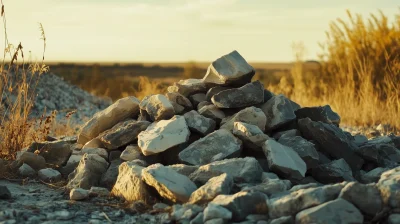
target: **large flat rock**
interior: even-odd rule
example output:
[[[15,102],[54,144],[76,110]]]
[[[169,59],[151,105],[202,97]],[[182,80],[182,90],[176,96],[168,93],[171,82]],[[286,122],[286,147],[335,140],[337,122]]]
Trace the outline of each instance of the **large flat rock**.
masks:
[[[238,108],[247,107],[259,104],[264,102],[264,88],[263,84],[259,81],[254,81],[256,82],[249,83],[239,88],[234,88],[222,91],[214,95],[211,100],[213,104],[220,108]]]

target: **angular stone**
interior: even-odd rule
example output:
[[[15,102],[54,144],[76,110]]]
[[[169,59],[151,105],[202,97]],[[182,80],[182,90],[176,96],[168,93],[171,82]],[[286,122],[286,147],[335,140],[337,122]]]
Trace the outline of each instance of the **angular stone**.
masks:
[[[18,174],[22,176],[23,177],[33,177],[37,174],[35,170],[25,163],[20,167],[19,166],[18,173]]]
[[[219,123],[221,120],[225,118],[225,114],[222,110],[218,109],[215,105],[208,105],[201,107],[198,112],[202,115],[208,118],[210,118],[214,120]]]
[[[164,120],[172,118],[175,114],[174,108],[170,101],[163,95],[161,94],[157,94],[155,95],[151,95],[144,98],[140,104],[140,109],[145,110],[148,114],[149,115],[151,120],[154,121]]]
[[[211,178],[206,184],[202,186],[192,193],[190,198],[188,203],[201,204],[207,203],[211,201],[217,196],[221,194],[225,194],[226,195],[230,194],[233,186],[233,178],[225,173],[219,176]]]
[[[193,107],[197,107],[200,102],[206,101],[206,94],[204,93],[196,93],[198,94],[194,94],[190,96],[189,97],[189,98],[193,106]]]
[[[273,135],[273,139],[274,137],[277,141],[278,140],[282,137],[290,137],[301,136],[301,134],[299,130],[295,129],[291,129],[289,130],[278,132],[277,133]]]
[[[305,163],[297,153],[291,148],[283,145],[279,143],[274,140],[270,139],[271,140],[267,140],[263,146],[263,150],[268,160],[269,169],[280,175],[287,178],[300,180],[305,177],[305,173],[307,169],[307,167]]]
[[[296,117],[299,119],[305,118],[309,118],[313,121],[319,121],[324,123],[333,124],[339,126],[340,122],[340,116],[332,110],[330,106],[328,105],[324,105],[326,106],[314,107],[306,107],[299,109],[295,111]]]
[[[284,216],[276,219],[270,220],[272,221],[267,224],[294,224],[295,222],[293,217],[291,216]]]
[[[256,159],[251,157],[246,157],[242,158],[227,159],[220,161],[214,162],[200,167],[188,177],[197,184],[202,185],[206,183],[211,178],[225,173],[232,177],[237,184],[243,182],[247,183],[260,182],[263,170]],[[237,168],[240,167],[240,169]]]
[[[357,182],[353,182],[346,185],[342,190],[339,197],[344,199],[356,206],[362,213],[371,216],[369,217],[374,217],[382,210],[383,206],[382,198],[381,197],[380,192],[376,186],[371,184],[367,185],[362,184]]]
[[[74,200],[76,201],[83,200],[89,198],[89,191],[85,189],[79,188],[75,188],[71,190],[69,196],[70,196],[70,200]]]
[[[182,114],[189,111],[193,109],[193,106],[189,99],[177,92],[172,92],[174,93],[167,93],[165,94],[166,98],[170,101],[174,109],[176,115],[177,114]]]
[[[101,187],[91,187],[89,191],[89,196],[94,197],[106,197],[110,196],[110,191],[108,189]]]
[[[209,203],[207,207],[204,209],[203,216],[203,221],[205,222],[209,220],[216,219],[230,220],[232,217],[232,212],[231,212],[227,209],[219,205],[213,203]]]
[[[366,173],[361,175],[361,179],[363,183],[374,183],[378,182],[380,178],[383,173],[389,170],[389,168],[386,168],[378,167]]]
[[[38,171],[38,175],[39,179],[43,180],[45,182],[57,182],[61,180],[62,178],[61,173],[59,171],[49,168],[45,168],[47,169],[42,169]]]
[[[123,162],[119,167],[119,172],[118,177],[115,184],[112,189],[111,194],[118,197],[122,198],[129,202],[137,201],[140,200],[145,202],[149,201],[151,196],[148,190],[147,185],[143,182],[142,177],[142,171],[144,167],[139,166],[132,162]]]
[[[290,216],[295,215],[302,210],[316,206],[332,200],[336,199],[344,186],[341,184],[337,184],[333,185],[328,185],[320,187],[315,188],[303,189],[296,191],[290,193],[282,196],[270,199],[269,204],[269,212],[270,218],[278,218],[284,216]]]
[[[235,221],[241,221],[245,219],[247,215],[254,214],[264,214],[268,212],[267,199],[265,195],[261,193],[257,192],[252,193],[246,192],[240,192],[233,195],[220,195],[215,198],[211,203],[213,203],[224,207],[232,212],[232,219]]]
[[[140,132],[141,132],[147,129],[147,128],[150,124],[150,122],[146,121],[136,121],[132,120],[130,121],[124,122],[120,125],[104,132],[100,134],[98,138],[102,143],[106,149],[110,150],[117,149],[128,144],[132,142],[136,139]]]
[[[198,93],[204,93],[207,91],[207,87],[205,82],[202,81],[204,80],[198,79],[188,79],[186,80],[181,80],[178,82],[173,84],[173,86],[169,86],[167,89],[169,93],[177,92],[181,94],[186,97]]]
[[[0,185],[0,199],[11,199],[12,196],[11,193],[7,187],[5,186]]]
[[[83,155],[76,155],[72,154],[68,160],[66,165],[60,168],[59,170],[62,175],[66,177],[75,170],[79,163]]]
[[[296,119],[296,115],[294,113],[295,109],[292,104],[290,100],[285,97],[285,96],[281,94],[279,95],[274,96],[260,107],[265,114],[267,119],[267,121],[265,129],[267,131],[271,131],[281,127]]]
[[[362,145],[358,148],[357,148],[355,152],[363,158],[364,160],[372,162],[382,167],[388,167],[393,168],[397,166],[400,162],[400,151],[394,146],[390,144],[386,144],[382,143],[384,144],[366,144]]]
[[[299,136],[289,137],[284,136],[280,138],[278,142],[284,145],[293,149],[301,158],[306,164],[307,165],[307,169],[309,169],[313,168],[317,166],[319,161],[319,155],[316,149],[314,144]]]
[[[189,223],[189,220],[194,218],[205,209],[195,204],[186,204],[182,205],[178,204],[176,204],[172,206],[172,211],[170,216],[173,221],[178,221],[178,223]]]
[[[96,137],[102,132],[111,128],[116,124],[121,121],[129,117],[134,117],[138,116],[139,112],[139,105],[140,101],[136,98],[132,96],[126,97],[119,100],[114,103],[104,110],[97,113],[87,122],[83,126],[78,136],[78,143],[83,145],[92,139]]]
[[[207,101],[202,101],[204,102],[200,102],[197,106],[197,110],[199,111],[203,106],[212,105],[213,105],[213,104]]]
[[[178,145],[187,142],[189,138],[190,133],[184,117],[178,115],[169,120],[162,120],[149,126],[146,130],[141,132],[138,136],[138,145],[142,151],[142,153],[146,156],[159,153]]]
[[[96,154],[100,156],[106,160],[108,159],[108,153],[106,149],[100,148],[86,148],[81,150],[82,155],[86,153],[87,154]]]
[[[38,170],[46,168],[46,162],[43,156],[39,155],[36,154],[32,152],[25,151],[20,153],[17,157],[17,161],[24,163],[28,165],[32,168],[36,170]]]
[[[67,162],[69,158],[72,153],[72,148],[71,150],[72,145],[68,142],[64,141],[54,141],[52,142],[44,142],[42,146],[39,150],[40,151],[39,155],[43,156],[45,159],[47,164],[49,164],[54,165],[59,167],[63,165]]]
[[[193,110],[184,114],[184,117],[188,126],[190,130],[191,131],[195,132],[203,136],[205,136],[210,133],[214,131],[216,126],[216,122],[214,120],[201,115],[197,112],[197,111]]]
[[[145,183],[155,188],[162,197],[172,201],[173,202],[180,202],[184,203],[188,201],[191,195],[197,188],[195,184],[187,177],[178,173],[171,168],[164,166],[160,164],[154,164],[142,170],[142,177]]]
[[[119,159],[118,159],[110,162],[110,164],[107,170],[102,176],[100,180],[99,185],[111,190],[115,183],[119,174],[119,169],[120,163],[121,165],[123,161]]]
[[[260,81],[256,81],[245,85],[239,88],[235,88],[222,91],[214,95],[211,100],[213,104],[220,108],[239,108],[252,106],[265,102],[263,97],[264,93],[264,86]]]
[[[400,208],[400,199],[399,201],[400,195],[400,167],[399,167],[392,169],[383,173],[380,178],[379,181],[376,186],[377,186],[381,193],[382,198],[384,205],[394,208]]]
[[[90,187],[98,185],[102,175],[107,171],[108,164],[106,160],[100,156],[96,154],[85,154],[80,161],[78,166],[68,177],[69,181],[66,187],[70,189],[77,188],[90,189]]]
[[[350,167],[346,162],[344,159],[338,159],[326,164],[322,164],[312,169],[312,176],[318,181],[325,184],[342,182],[345,181],[355,181],[355,180],[352,174],[352,171]]]
[[[246,61],[236,50],[215,60],[209,67],[206,74],[202,81],[209,83],[215,83],[221,85],[241,86],[250,82],[255,73],[255,69],[250,65]]]
[[[326,124],[325,123],[312,121],[309,118],[299,119],[298,123],[300,130],[304,136],[308,139],[312,139],[318,142],[321,151],[336,159],[340,159],[343,158],[350,166],[354,170],[359,170],[364,162],[362,158],[355,154],[357,147],[345,134],[342,130],[334,125]]]
[[[364,221],[363,215],[361,213],[356,207],[349,202],[341,198],[310,208],[300,212],[296,216],[296,223],[301,224],[317,223],[338,224],[362,224]]]
[[[185,176],[189,177],[190,174],[196,171],[199,167],[197,166],[193,166],[182,164],[174,164],[167,167],[173,168],[172,169],[180,174],[184,175]]]
[[[288,180],[283,180],[277,179],[275,180],[270,180],[270,181],[255,185],[256,186],[248,186],[241,189],[241,191],[252,192],[259,192],[264,194],[268,196],[272,196],[272,195],[288,191],[292,185],[290,181]]]
[[[267,119],[265,115],[262,111],[262,110],[253,106],[252,107],[248,107],[242,110],[235,114],[224,123],[221,127],[221,129],[228,129],[226,130],[232,131],[234,127],[234,123],[237,122],[241,122],[258,126],[263,132],[265,129],[265,124],[267,123]]]
[[[222,92],[222,91],[230,89],[230,87],[218,86],[216,86],[211,88],[207,91],[206,96],[206,100],[209,102],[211,102],[212,97],[220,92]]]
[[[358,134],[354,136],[353,137],[353,142],[358,146],[360,146],[368,142],[368,138],[364,135]]]
[[[270,139],[268,135],[264,134],[263,132],[258,126],[241,122],[234,122],[233,133],[236,136],[241,140],[243,141],[244,148],[258,151],[262,151],[262,147],[264,144],[266,140]]]
[[[237,156],[239,156],[242,148],[241,141],[234,136],[228,130],[220,129],[194,142],[178,154],[180,160],[186,163],[194,165],[202,165],[227,158],[231,158]]]

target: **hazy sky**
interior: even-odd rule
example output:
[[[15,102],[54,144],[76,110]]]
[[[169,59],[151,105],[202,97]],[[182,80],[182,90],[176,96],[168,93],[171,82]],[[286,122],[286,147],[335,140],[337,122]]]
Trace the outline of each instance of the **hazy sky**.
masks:
[[[210,61],[235,49],[250,61],[287,61],[292,60],[291,44],[295,41],[303,41],[308,51],[308,58],[315,58],[319,49],[318,42],[325,40],[325,32],[328,28],[329,22],[339,17],[344,18],[348,9],[355,13],[367,15],[380,9],[392,19],[399,10],[400,4],[398,0],[247,0],[3,0],[6,11],[9,40],[17,45],[21,41],[26,52],[32,49],[33,55],[40,57],[42,48],[37,22],[43,23],[47,37],[47,46],[46,59],[50,61],[185,61],[193,60]],[[0,42],[4,38],[2,34]]]

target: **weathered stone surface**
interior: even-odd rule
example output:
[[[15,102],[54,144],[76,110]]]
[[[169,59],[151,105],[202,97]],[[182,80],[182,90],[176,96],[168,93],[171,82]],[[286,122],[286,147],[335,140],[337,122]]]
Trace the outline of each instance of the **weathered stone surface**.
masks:
[[[89,141],[84,145],[83,146],[81,149],[84,150],[82,149],[93,148],[104,148],[103,144],[100,140],[99,138],[93,138],[93,139]]]
[[[20,168],[19,166],[18,173],[18,174],[22,176],[23,177],[33,177],[37,174],[35,170],[28,165],[29,164],[24,163]]]
[[[194,94],[190,96],[189,97],[189,98],[194,108],[196,108],[200,102],[206,101],[206,94],[204,93],[196,93],[198,94]]]
[[[86,153],[87,154],[96,154],[100,156],[106,160],[108,160],[108,153],[106,149],[100,148],[86,148],[81,150],[82,155]]]
[[[141,101],[140,105],[140,109],[142,110],[146,110],[152,121],[156,121],[169,119],[175,115],[174,107],[171,103],[164,95],[160,94],[159,94],[147,96]]]
[[[362,213],[373,217],[381,211],[383,206],[382,200],[380,192],[376,186],[372,184],[365,185],[357,182],[351,182],[344,187],[340,193],[339,198],[343,198],[357,207]]]
[[[71,145],[69,142],[64,141],[60,141],[46,142],[42,143],[41,142],[42,146],[39,150],[39,155],[43,156],[45,159],[47,164],[49,164],[54,165],[59,167],[65,164],[69,158],[72,152]]]
[[[221,194],[225,194],[226,195],[230,194],[233,186],[233,178],[227,174],[225,173],[219,176],[211,178],[206,184],[202,186],[192,193],[190,199],[189,198],[189,203],[200,204],[207,203],[211,201],[217,196]]]
[[[96,137],[102,132],[109,129],[119,122],[129,117],[136,117],[139,113],[139,105],[140,101],[136,98],[132,96],[126,97],[119,100],[114,103],[104,110],[97,113],[87,122],[83,126],[78,136],[78,143],[83,145],[92,139]]]
[[[283,126],[292,121],[296,119],[296,116],[294,112],[295,110],[290,100],[285,97],[285,96],[281,94],[279,95],[274,96],[260,107],[265,114],[267,119],[267,121],[265,129],[267,131],[271,131]]]
[[[120,163],[121,165],[123,161],[119,159],[111,161],[111,162],[106,172],[102,175],[100,180],[99,185],[107,188],[108,189],[112,189],[116,181],[119,174],[119,169]]]
[[[179,205],[181,204],[176,204],[172,206],[171,219],[180,223],[189,223],[189,219],[190,220],[194,218],[204,210],[204,208],[194,204],[187,204]]]
[[[241,140],[243,141],[244,148],[258,151],[262,151],[262,147],[264,144],[266,140],[270,139],[268,135],[264,134],[263,132],[258,126],[241,122],[234,122],[233,133],[236,136]]]
[[[140,148],[136,145],[128,145],[122,153],[121,152],[120,159],[123,159],[121,160],[125,161],[142,160],[148,164],[152,164],[157,163],[160,161],[158,154],[156,154],[148,156],[144,156]]]
[[[322,164],[312,169],[312,176],[318,181],[325,184],[342,182],[343,181],[355,181],[354,177],[353,177],[351,168],[350,167],[346,162],[344,159],[338,159],[326,164]]]
[[[12,195],[8,188],[5,186],[1,186],[0,184],[0,199],[11,199]]]
[[[376,186],[377,186],[381,193],[382,198],[384,205],[394,208],[400,208],[400,199],[399,201],[400,195],[400,167],[399,167],[392,169],[383,173],[380,178],[379,181]]]
[[[31,167],[36,170],[38,170],[46,168],[46,162],[43,156],[35,154],[36,153],[26,151],[22,151],[17,157],[17,161],[22,162],[20,163],[25,163]]]
[[[290,137],[301,136],[301,134],[299,130],[295,129],[292,129],[288,130],[275,133],[273,136],[276,140],[278,140],[282,137]]]
[[[184,117],[188,126],[190,130],[191,131],[195,132],[203,136],[205,136],[210,133],[214,131],[216,126],[216,122],[214,120],[201,115],[197,112],[197,111],[193,110],[184,114]]]
[[[378,167],[368,172],[361,175],[361,180],[362,182],[367,184],[370,183],[374,183],[378,182],[380,178],[383,173],[389,170],[389,168],[386,168]]]
[[[400,162],[400,151],[394,146],[390,144],[386,144],[382,143],[384,144],[365,144],[356,149],[356,153],[361,156],[364,160],[372,162],[382,167],[388,167],[393,168],[397,166]]]
[[[206,183],[210,178],[221,175],[223,173],[225,173],[232,177],[233,177],[234,181],[238,183],[243,182],[247,183],[260,182],[263,170],[255,158],[248,157],[240,158],[226,159],[222,161],[217,161],[200,167],[194,172],[190,175],[190,179],[194,181],[197,184],[202,185]],[[237,168],[240,167],[240,169]]]
[[[284,136],[280,138],[278,142],[293,149],[301,158],[306,164],[307,165],[307,169],[309,169],[313,168],[317,166],[319,161],[319,156],[314,144],[299,136],[289,137]]]
[[[309,118],[299,119],[298,123],[300,130],[304,136],[308,139],[312,139],[318,142],[320,146],[320,150],[332,157],[336,159],[340,159],[343,158],[350,166],[354,170],[359,170],[364,162],[362,158],[355,154],[357,147],[346,135],[342,130],[334,125],[326,124],[325,123],[312,121]]]
[[[276,180],[271,180],[267,182],[263,182],[263,183],[252,186],[247,186],[241,189],[241,191],[252,192],[260,192],[268,196],[272,196],[272,195],[284,192],[289,190],[292,185],[290,181],[289,180],[285,180],[275,179]]]
[[[357,134],[354,136],[353,137],[353,142],[358,146],[360,146],[368,142],[368,138],[365,135]]]
[[[102,143],[106,149],[110,150],[117,149],[120,147],[124,146],[132,142],[136,139],[140,132],[144,131],[150,124],[150,122],[146,121],[138,121],[130,120],[132,121],[127,121],[122,123],[122,124],[117,127],[115,127],[100,134],[98,138]]]
[[[291,148],[283,145],[279,143],[274,140],[270,139],[271,140],[267,140],[263,146],[263,150],[268,160],[269,169],[274,172],[284,177],[292,179],[296,179],[298,180],[304,178],[307,167],[305,163],[295,151]]]
[[[235,50],[235,51],[221,57],[216,60],[209,66],[206,74],[202,81],[209,83],[214,83],[222,85],[239,86],[249,83],[254,75],[255,71],[253,67],[247,63],[245,59]]]
[[[89,198],[89,190],[84,189],[80,188],[75,188],[71,190],[69,196],[70,196],[70,200],[74,200],[76,201],[83,200]]]
[[[284,216],[292,216],[305,209],[319,205],[337,198],[341,191],[344,186],[341,184],[336,184],[334,185],[328,185],[320,187],[315,188],[303,189],[296,191],[290,193],[282,196],[270,199],[269,204],[269,212],[270,218],[278,218]]]
[[[45,182],[57,182],[61,180],[62,178],[61,173],[59,171],[49,168],[45,168],[47,169],[42,169],[38,171],[38,175],[39,179],[43,180]]]
[[[90,189],[90,187],[98,185],[100,179],[102,174],[106,172],[108,165],[107,161],[99,155],[95,154],[85,154],[80,161],[78,166],[68,177],[69,181],[66,187],[70,189],[77,188]]]
[[[161,196],[174,202],[186,202],[189,200],[190,196],[197,188],[195,184],[187,177],[178,173],[171,168],[164,166],[160,164],[154,164],[142,170],[142,176],[145,183],[155,188],[160,195]]]
[[[306,107],[299,109],[295,111],[296,116],[298,119],[305,118],[309,118],[313,121],[320,121],[324,123],[333,124],[339,126],[340,122],[340,116],[332,110],[330,106],[328,105],[324,105],[326,106],[314,107]]]
[[[186,80],[181,80],[178,82],[173,84],[173,86],[169,86],[167,89],[169,93],[177,92],[187,97],[194,94],[199,93],[204,93],[207,91],[207,87],[205,82],[202,81],[204,80],[198,79],[188,79]]]
[[[150,194],[146,185],[142,179],[142,171],[144,167],[139,166],[132,162],[123,162],[119,167],[119,172],[118,177],[112,189],[111,194],[118,197],[122,198],[130,202],[141,200],[145,202],[149,200]]]
[[[227,209],[219,205],[213,203],[209,203],[207,207],[204,209],[203,216],[203,221],[205,222],[209,220],[216,219],[230,220],[232,217],[232,212],[231,212]]]
[[[99,187],[91,187],[89,191],[89,196],[92,197],[106,197],[110,196],[110,192],[107,188]]]
[[[242,142],[238,139],[230,132],[224,129],[220,129],[194,142],[178,154],[180,160],[186,163],[194,165],[203,165],[212,162],[225,159],[226,158],[230,158],[235,156],[239,156],[242,148]]]
[[[200,102],[197,106],[197,110],[199,111],[203,106],[212,105],[213,105],[213,104],[207,101],[202,101],[204,102]]]
[[[225,118],[225,114],[222,110],[218,109],[215,105],[208,105],[201,107],[198,112],[202,115],[208,118],[210,118],[214,120],[219,123],[221,120]]]
[[[364,220],[363,216],[357,208],[349,202],[343,199],[335,199],[337,200],[330,201],[312,208],[307,209],[298,213],[296,216],[296,223],[301,224],[317,223],[338,224],[362,224]]]
[[[189,138],[190,133],[184,117],[178,115],[169,120],[162,120],[149,126],[146,130],[141,132],[138,136],[138,145],[142,151],[142,153],[146,156],[159,153],[178,145],[186,142]]]
[[[291,216],[284,216],[276,219],[270,220],[272,221],[267,224],[294,224],[295,222],[293,217]]]
[[[211,100],[213,104],[220,108],[237,108],[248,107],[265,102],[263,97],[264,93],[264,88],[263,84],[259,81],[254,81],[256,82],[249,83],[239,88],[234,88],[222,91],[214,95]]]
[[[65,166],[61,167],[59,170],[62,175],[66,177],[75,170],[79,163],[83,155],[77,154],[79,155],[76,155],[72,154],[68,160]]]
[[[177,92],[173,92],[171,93],[167,93],[165,94],[166,98],[170,101],[174,109],[175,113],[175,114],[179,114],[179,115],[189,111],[193,109],[193,106],[189,99]]]
[[[207,91],[206,96],[206,100],[209,102],[211,102],[212,97],[216,94],[217,94],[222,91],[230,89],[230,87],[218,86],[216,86],[211,88]]]
[[[263,132],[265,129],[265,125],[267,121],[267,119],[265,115],[262,111],[262,110],[253,106],[244,109],[235,114],[231,117],[222,125],[221,124],[221,129],[226,129],[230,131],[232,131],[234,127],[234,123],[237,122],[243,122],[249,124],[255,125],[258,126]]]
[[[261,193],[256,192],[252,193],[246,192],[240,192],[233,195],[220,195],[215,198],[211,203],[219,205],[226,208],[232,212],[232,220],[237,221],[241,221],[245,219],[247,215],[254,214],[264,214],[268,212],[267,199],[265,195]]]
[[[198,166],[194,166],[182,164],[175,164],[173,165],[167,166],[171,168],[180,174],[184,175],[185,176],[190,177],[188,176],[199,168]]]

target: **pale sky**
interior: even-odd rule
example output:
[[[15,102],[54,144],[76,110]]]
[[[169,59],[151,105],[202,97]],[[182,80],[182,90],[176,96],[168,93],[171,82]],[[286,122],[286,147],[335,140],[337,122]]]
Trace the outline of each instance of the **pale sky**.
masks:
[[[131,62],[178,61],[182,62],[191,60],[200,61],[211,61],[233,50],[237,50],[249,61],[289,61],[293,59],[291,45],[295,41],[303,41],[308,51],[307,59],[316,59],[316,55],[319,50],[318,42],[325,40],[325,32],[329,26],[329,22],[338,18],[346,18],[346,9],[350,9],[353,13],[360,13],[367,16],[371,12],[376,13],[380,8],[391,20],[398,13],[400,4],[398,0],[231,0],[2,0],[5,6],[9,39],[12,43],[17,44],[21,41],[26,52],[31,50],[39,59],[42,51],[38,22],[42,23],[46,31],[47,41],[46,60],[50,61]],[[1,34],[0,44],[5,39]]]

